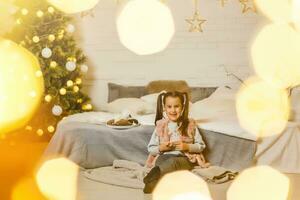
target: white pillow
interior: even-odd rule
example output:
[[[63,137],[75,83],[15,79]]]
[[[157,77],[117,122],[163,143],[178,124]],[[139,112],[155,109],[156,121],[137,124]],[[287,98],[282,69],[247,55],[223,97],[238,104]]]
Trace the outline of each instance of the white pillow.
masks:
[[[127,110],[132,114],[140,114],[140,115],[144,114],[148,114],[155,113],[155,108],[152,104],[148,103],[143,100],[139,98],[119,98],[110,103],[108,103],[105,110],[111,113],[121,113],[126,110]]]
[[[141,99],[148,103],[155,104],[156,106],[158,95],[161,93],[152,93],[154,94],[150,94],[140,97]]]

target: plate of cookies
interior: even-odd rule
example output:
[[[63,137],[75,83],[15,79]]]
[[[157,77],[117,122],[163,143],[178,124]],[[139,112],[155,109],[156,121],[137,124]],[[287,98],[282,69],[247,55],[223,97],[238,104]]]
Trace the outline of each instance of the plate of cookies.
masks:
[[[117,129],[127,129],[135,127],[140,125],[138,121],[139,120],[137,120],[133,118],[128,118],[126,119],[112,119],[106,122],[106,126],[110,128]]]

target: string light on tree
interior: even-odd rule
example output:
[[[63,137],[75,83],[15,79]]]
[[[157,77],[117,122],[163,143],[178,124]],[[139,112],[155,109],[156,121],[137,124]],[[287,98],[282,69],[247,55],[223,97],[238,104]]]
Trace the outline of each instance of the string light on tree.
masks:
[[[51,6],[49,7],[48,8],[48,12],[52,14],[54,13],[55,9]]]
[[[55,67],[56,69],[57,63],[55,61],[51,61],[50,64],[50,68],[54,69]]]
[[[37,36],[34,36],[32,39],[34,43],[38,43],[40,40],[41,39]]]
[[[38,136],[42,136],[44,133],[44,132],[42,129],[38,129],[36,133],[37,133]]]
[[[82,83],[82,79],[80,78],[76,78],[75,84],[76,83],[78,85],[80,85]]]
[[[69,80],[68,79],[67,84],[68,87],[72,87],[74,84],[75,83],[71,80]]]
[[[55,35],[51,34],[48,36],[48,40],[51,42],[53,42],[55,39]]]
[[[48,94],[48,95],[45,96],[45,101],[49,103],[52,99],[52,96]]]
[[[24,15],[24,16],[28,14],[30,12],[25,8],[24,7],[21,11],[22,15]]]
[[[65,95],[67,91],[66,90],[65,88],[61,88],[59,91],[59,92],[61,95]]]
[[[48,128],[47,129],[49,133],[53,133],[55,130],[54,126],[48,126]]]
[[[74,86],[73,89],[73,90],[76,94],[79,90],[79,87],[78,86]]]

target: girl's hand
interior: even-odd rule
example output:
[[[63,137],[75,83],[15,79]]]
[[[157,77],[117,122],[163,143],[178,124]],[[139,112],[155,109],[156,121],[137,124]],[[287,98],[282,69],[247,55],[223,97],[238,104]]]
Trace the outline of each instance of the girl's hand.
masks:
[[[174,149],[174,146],[169,142],[163,142],[165,143],[161,143],[159,146],[159,151],[161,152],[170,151]]]
[[[189,151],[189,144],[187,143],[181,142],[183,141],[177,141],[179,142],[174,142],[173,145],[175,145],[175,150],[182,151]]]

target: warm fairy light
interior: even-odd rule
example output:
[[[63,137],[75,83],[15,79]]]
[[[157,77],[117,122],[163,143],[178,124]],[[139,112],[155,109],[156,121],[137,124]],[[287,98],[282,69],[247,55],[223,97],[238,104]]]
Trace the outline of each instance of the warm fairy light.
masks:
[[[190,172],[185,170],[186,171],[179,171],[167,174],[161,179],[154,190],[153,195],[153,200],[188,200],[186,199],[193,200],[210,200],[212,199],[207,185],[205,181],[198,176]]]
[[[41,18],[41,17],[45,16],[44,15],[43,11],[40,10],[36,12],[37,17]]]
[[[287,24],[272,24],[264,27],[260,32],[255,40],[251,50],[252,52],[253,64],[256,72],[261,78],[270,83],[279,87],[286,88],[292,86],[300,85],[300,34],[295,31],[292,27]]]
[[[120,42],[126,47],[130,50],[139,55],[144,55],[156,53],[161,51],[166,48],[173,36],[175,31],[173,17],[171,12],[169,8],[164,4],[158,0],[130,0],[125,6],[117,19],[117,26]]]
[[[246,86],[242,87],[239,92],[237,96],[236,106],[238,118],[241,126],[251,133],[258,137],[265,137],[281,133],[284,129],[286,125],[288,120],[289,106],[288,95],[286,91],[273,87],[265,82],[261,81],[256,78],[252,78],[245,82]]]
[[[73,89],[73,90],[75,93],[79,91],[79,87],[78,86],[74,86]]]
[[[67,91],[66,90],[65,88],[61,88],[59,91],[59,92],[61,95],[65,95]]]
[[[39,188],[45,197],[48,197],[49,199],[62,200],[75,200],[77,191],[77,179],[79,168],[76,164],[64,158],[58,158],[60,159],[55,159],[47,161],[42,165],[38,172],[36,176],[36,180]]]
[[[42,129],[38,129],[36,133],[37,133],[38,136],[42,136],[44,133],[44,132]]]
[[[38,43],[40,40],[41,39],[37,36],[35,36],[32,38],[33,42]]]
[[[40,71],[40,67],[37,58],[27,50],[11,41],[3,39],[0,39],[0,114],[0,133],[6,133],[26,125],[33,115],[38,107],[44,91],[44,82],[42,76],[36,76],[36,72]],[[25,109],[22,105],[26,105]]]
[[[53,41],[55,40],[55,36],[52,34],[51,33],[48,37],[48,40],[52,42]]]
[[[53,69],[57,66],[57,64],[55,61],[51,61],[50,64],[50,68],[54,68]]]
[[[289,0],[255,0],[255,4],[258,9],[262,11],[263,15],[264,14],[270,19],[275,22],[278,22],[282,23],[291,22],[291,8],[292,10],[291,4]]]
[[[78,86],[79,85],[82,83],[82,79],[80,78],[76,78],[75,82]]]
[[[70,87],[74,85],[74,82],[72,80],[68,80],[67,82],[67,86]]]
[[[45,101],[48,102],[50,102],[52,100],[52,96],[50,95],[46,95],[45,97]]]
[[[300,0],[293,0],[292,5],[292,21],[294,22],[294,26],[299,33],[300,31],[300,11],[299,13],[300,9]]]
[[[49,131],[47,132],[53,133],[55,130],[54,126],[48,126],[47,130]]]
[[[76,13],[92,9],[93,8],[98,4],[99,0],[49,0],[47,1],[58,9],[64,12],[69,14]]]
[[[286,176],[272,168],[267,166],[260,166],[244,170],[234,181],[227,192],[227,199],[230,200],[286,200],[288,196],[289,190],[289,180]]]

